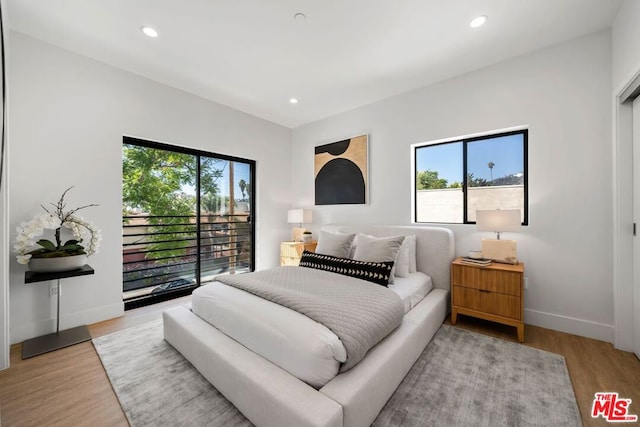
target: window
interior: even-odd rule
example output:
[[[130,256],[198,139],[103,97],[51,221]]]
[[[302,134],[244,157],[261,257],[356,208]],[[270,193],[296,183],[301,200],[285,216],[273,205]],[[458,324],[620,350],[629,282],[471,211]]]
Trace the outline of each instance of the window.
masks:
[[[123,290],[126,309],[154,301],[187,294],[202,283],[211,280],[217,274],[252,271],[254,267],[254,242],[255,232],[252,211],[255,197],[253,193],[255,162],[247,160],[125,137],[123,147]]]
[[[414,221],[420,223],[432,222],[437,223],[475,223],[475,210],[494,209],[519,209],[522,214],[522,225],[528,224],[527,148],[528,130],[521,130],[414,146],[414,183],[415,199]]]

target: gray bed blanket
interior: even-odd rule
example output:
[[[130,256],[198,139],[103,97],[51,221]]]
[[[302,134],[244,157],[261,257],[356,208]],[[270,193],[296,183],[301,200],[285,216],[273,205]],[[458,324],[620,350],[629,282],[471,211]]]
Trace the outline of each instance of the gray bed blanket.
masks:
[[[284,266],[252,273],[218,276],[216,280],[294,310],[325,326],[337,335],[342,342],[347,352],[347,358],[341,367],[340,372],[344,372],[358,363],[365,356],[366,352],[401,324],[404,313],[403,304],[399,296],[388,288],[358,279],[334,273],[302,267]]]

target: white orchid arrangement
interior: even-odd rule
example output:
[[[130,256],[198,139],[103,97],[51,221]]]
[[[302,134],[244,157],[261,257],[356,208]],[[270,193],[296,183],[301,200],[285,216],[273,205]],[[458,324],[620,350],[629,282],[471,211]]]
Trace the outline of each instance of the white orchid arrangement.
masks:
[[[14,247],[17,252],[17,261],[21,264],[27,264],[31,258],[45,258],[62,257],[85,254],[89,256],[97,253],[101,239],[101,232],[90,222],[85,220],[81,217],[75,215],[79,210],[99,205],[92,204],[65,211],[66,205],[64,201],[65,195],[72,187],[65,190],[57,203],[50,203],[56,209],[49,211],[46,207],[41,205],[45,212],[26,222],[22,222],[17,228],[17,235]],[[55,243],[47,239],[36,239],[43,235],[46,229],[54,230]],[[68,229],[73,234],[73,239],[62,242],[62,228]],[[86,248],[81,243],[87,241]]]

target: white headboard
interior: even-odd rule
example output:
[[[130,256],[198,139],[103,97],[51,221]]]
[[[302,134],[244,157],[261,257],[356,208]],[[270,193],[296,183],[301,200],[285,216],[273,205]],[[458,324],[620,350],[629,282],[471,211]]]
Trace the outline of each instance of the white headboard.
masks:
[[[455,256],[455,241],[453,232],[449,229],[438,227],[409,226],[341,224],[328,224],[322,226],[322,230],[332,232],[368,234],[381,237],[403,235],[416,235],[417,239],[416,257],[417,261],[417,270],[429,275],[432,279],[435,288],[450,290],[450,265]]]

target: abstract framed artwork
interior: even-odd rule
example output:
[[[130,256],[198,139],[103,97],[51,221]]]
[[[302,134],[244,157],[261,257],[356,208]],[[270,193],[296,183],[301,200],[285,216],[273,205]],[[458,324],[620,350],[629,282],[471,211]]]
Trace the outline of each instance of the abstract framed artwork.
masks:
[[[368,135],[360,135],[352,138],[315,147],[314,165],[315,169],[315,205],[366,204],[368,191]]]

